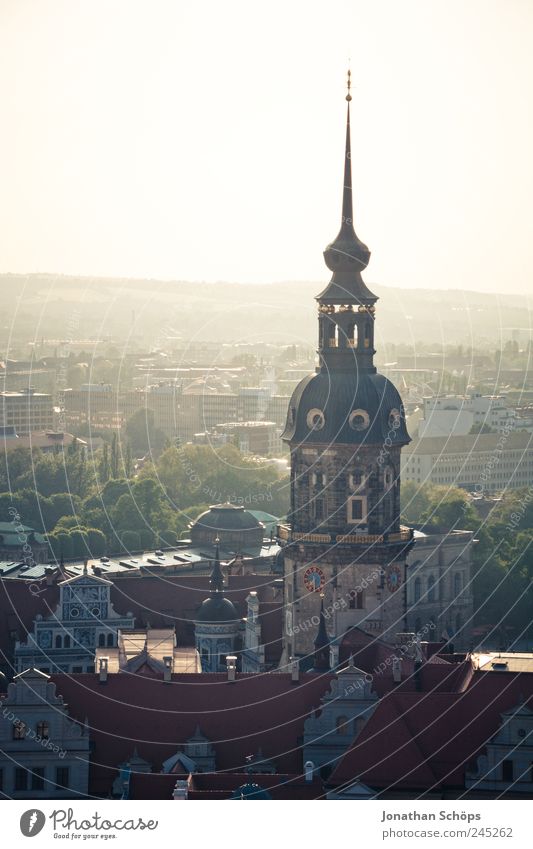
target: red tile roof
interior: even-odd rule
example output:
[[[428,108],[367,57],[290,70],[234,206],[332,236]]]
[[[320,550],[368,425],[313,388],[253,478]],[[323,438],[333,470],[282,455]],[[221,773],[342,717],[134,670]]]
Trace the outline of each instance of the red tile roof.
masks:
[[[454,692],[393,692],[383,698],[361,733],[334,770],[330,778],[331,784],[340,785],[352,782],[357,778],[371,787],[404,790],[416,788],[422,792],[442,788],[464,787],[465,771],[472,765],[499,727],[502,713],[518,704],[522,697],[533,698],[533,675],[524,674],[474,672],[465,690]]]
[[[107,796],[116,773],[116,767],[130,758],[135,747],[140,757],[152,763],[154,771],[194,734],[197,724],[216,749],[217,770],[241,772],[246,764],[246,757],[261,749],[265,758],[274,760],[279,771],[296,774],[302,771],[301,739],[305,719],[313,709],[319,707],[322,695],[328,689],[332,676],[303,675],[299,684],[293,684],[288,674],[238,675],[236,684],[228,683],[224,674],[186,674],[173,676],[171,683],[122,673],[109,675],[106,683],[100,685],[97,674],[56,675],[52,677],[72,716],[82,722],[87,715],[95,746],[91,764],[90,785],[91,793]]]

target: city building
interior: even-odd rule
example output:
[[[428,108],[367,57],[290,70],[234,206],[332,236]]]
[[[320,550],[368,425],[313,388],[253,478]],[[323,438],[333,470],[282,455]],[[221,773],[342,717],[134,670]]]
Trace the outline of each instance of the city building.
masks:
[[[406,619],[407,631],[426,635],[426,639],[433,641],[443,640],[454,645],[455,651],[467,651],[471,649],[473,640],[473,579],[472,560],[475,541],[473,531],[455,530],[440,534],[415,531],[416,544],[407,556],[407,577],[406,592],[407,614]]]
[[[276,452],[278,444],[278,437],[276,423],[267,421],[244,421],[240,422],[230,422],[219,424],[214,428],[214,435],[222,435],[230,442],[236,445],[242,453],[263,457],[269,456]]]
[[[122,616],[115,612],[109,596],[112,584],[109,580],[86,573],[70,578],[59,583],[59,603],[53,614],[45,618],[40,613],[35,617],[33,630],[28,634],[26,642],[17,642],[14,649],[15,665],[18,673],[30,668],[38,668],[41,672],[60,671],[70,673],[77,673],[94,671],[96,647],[112,648],[117,645],[118,630],[132,629],[135,623],[132,615]]]
[[[503,433],[507,434],[516,427],[517,419],[515,411],[507,405],[506,400],[500,396],[484,396],[478,393],[468,396],[456,396],[450,395],[433,397],[424,399],[424,414],[418,425],[418,437],[425,438],[469,435],[473,429],[485,429],[489,432]]]
[[[39,450],[45,453],[52,453],[61,452],[75,443],[80,450],[87,451],[87,442],[71,434],[59,431],[33,432],[25,436],[19,436],[16,431],[14,426],[3,427],[5,428],[0,427],[0,452],[4,453],[8,453],[18,448],[23,448],[31,450]]]
[[[533,483],[533,433],[515,431],[507,434],[484,434],[443,437],[430,437],[413,440],[402,452],[402,479],[421,484],[427,482],[449,486],[455,486],[480,494],[527,487]]]
[[[0,522],[0,560],[4,566],[11,564],[15,566],[20,563],[20,570],[27,572],[33,570],[37,564],[47,564],[50,554],[48,543],[44,535],[24,524],[15,515],[12,522]],[[4,575],[4,569],[0,568],[0,574]]]
[[[54,410],[52,394],[38,392],[33,389],[28,388],[20,391],[6,391],[0,392],[0,428],[13,427],[18,435],[23,436],[35,431],[54,431]]]
[[[287,526],[280,526],[279,535],[283,543],[286,613],[284,658],[299,657],[307,664],[313,657],[312,629],[308,627],[319,614],[319,593],[325,596],[328,636],[332,640],[354,625],[392,640],[397,631],[404,630],[404,604],[405,560],[413,538],[411,529],[400,527],[400,451],[409,441],[402,401],[393,383],[377,372],[374,362],[374,329],[376,296],[368,289],[361,276],[371,254],[355,233],[353,224],[349,110],[351,97],[348,92],[348,102],[341,230],[324,252],[326,265],[333,273],[330,283],[318,296],[319,365],[315,374],[309,374],[299,383],[290,400],[284,438],[291,450],[291,503]]]
[[[195,634],[196,648],[201,660],[201,668],[204,673],[222,672],[226,669],[228,656],[232,657],[235,670],[237,659],[235,653],[240,646],[238,640],[241,621],[234,605],[224,592],[224,580],[220,565],[219,552],[217,543],[213,568],[210,579],[210,596],[204,600],[195,617]]]

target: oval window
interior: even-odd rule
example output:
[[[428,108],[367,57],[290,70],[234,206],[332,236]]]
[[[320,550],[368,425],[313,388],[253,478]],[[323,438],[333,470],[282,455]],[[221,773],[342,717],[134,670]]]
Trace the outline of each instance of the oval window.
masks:
[[[317,408],[312,408],[307,414],[307,419],[306,419],[308,427],[313,430],[320,430],[324,427],[325,419],[323,411]]]
[[[390,428],[394,429],[398,429],[401,424],[401,416],[400,412],[397,408],[393,408],[389,413],[388,422]]]
[[[366,410],[361,409],[357,409],[352,411],[349,417],[349,424],[352,429],[356,431],[362,431],[368,428],[369,424],[369,416]]]

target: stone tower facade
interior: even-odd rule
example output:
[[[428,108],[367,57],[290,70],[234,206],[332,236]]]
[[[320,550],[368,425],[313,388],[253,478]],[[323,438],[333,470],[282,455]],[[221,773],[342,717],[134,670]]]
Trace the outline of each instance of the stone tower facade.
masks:
[[[341,230],[334,241],[324,251],[324,259],[333,276],[327,287],[318,295],[318,344],[319,364],[315,373],[303,379],[292,394],[283,439],[289,444],[291,453],[291,507],[287,525],[278,529],[284,547],[285,603],[284,659],[295,656],[312,666],[313,643],[320,617],[321,599],[329,638],[338,638],[353,625],[390,640],[405,627],[405,559],[413,539],[412,530],[400,527],[400,448],[409,442],[402,401],[393,383],[378,373],[373,363],[376,296],[368,289],[360,274],[368,264],[370,252],[357,236],[353,227],[350,128],[350,92],[349,85]]]

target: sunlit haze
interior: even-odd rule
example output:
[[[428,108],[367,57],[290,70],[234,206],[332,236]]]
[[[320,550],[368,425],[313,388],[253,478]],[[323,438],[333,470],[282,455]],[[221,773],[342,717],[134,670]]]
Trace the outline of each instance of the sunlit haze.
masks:
[[[468,289],[496,292],[532,293],[533,120],[531,115],[533,6],[528,0],[419,0],[364,2],[174,2],[138,0],[0,0],[0,185],[1,271],[248,282],[327,279],[321,251],[336,234],[340,220],[345,108],[345,72],[350,60],[354,83],[352,131],[356,231],[373,252],[365,279],[387,286]]]

